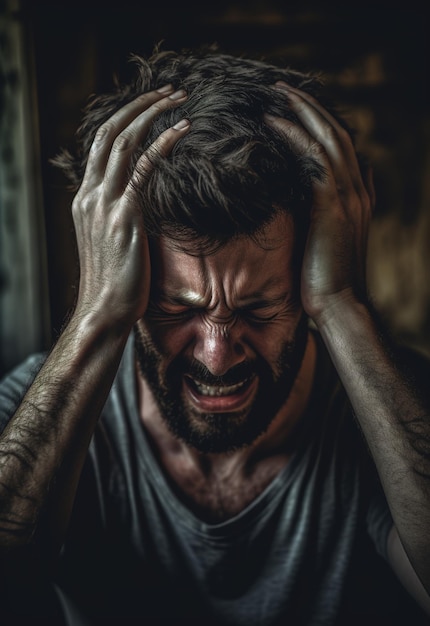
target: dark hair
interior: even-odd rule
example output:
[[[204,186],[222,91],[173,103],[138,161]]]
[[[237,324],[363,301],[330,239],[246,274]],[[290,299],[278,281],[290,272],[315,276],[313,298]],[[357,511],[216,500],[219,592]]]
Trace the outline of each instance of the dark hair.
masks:
[[[133,81],[117,88],[114,93],[96,97],[88,105],[77,133],[77,152],[75,157],[65,150],[54,162],[65,171],[75,188],[81,183],[89,150],[98,127],[118,109],[141,93],[158,88],[168,83],[185,88],[188,97],[184,104],[160,114],[154,123],[148,136],[134,156],[133,167],[142,153],[160,133],[184,117],[190,119],[192,125],[189,133],[178,142],[169,158],[155,158],[155,168],[138,191],[148,235],[156,237],[162,234],[184,242],[197,239],[210,245],[221,244],[238,235],[254,235],[282,209],[291,212],[300,232],[308,223],[312,179],[323,175],[321,167],[308,156],[295,154],[285,140],[262,120],[265,112],[292,120],[296,119],[285,97],[271,87],[278,79],[315,95],[346,126],[330,105],[322,99],[320,77],[272,65],[263,61],[233,56],[209,48],[201,51],[155,51],[148,60],[134,54],[131,59],[137,69]]]

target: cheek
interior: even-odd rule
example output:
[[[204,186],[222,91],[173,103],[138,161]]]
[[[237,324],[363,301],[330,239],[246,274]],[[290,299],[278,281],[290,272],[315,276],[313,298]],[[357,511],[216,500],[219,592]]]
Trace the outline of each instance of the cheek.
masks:
[[[282,321],[280,320],[269,322],[267,324],[250,328],[244,337],[244,341],[252,345],[255,352],[268,361],[275,360],[286,343],[290,343],[294,340],[297,321],[290,318]]]

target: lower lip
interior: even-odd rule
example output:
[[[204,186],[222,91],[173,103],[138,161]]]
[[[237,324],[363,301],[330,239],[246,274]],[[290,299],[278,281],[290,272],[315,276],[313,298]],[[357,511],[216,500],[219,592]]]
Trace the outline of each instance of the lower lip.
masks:
[[[230,395],[222,396],[208,396],[200,394],[184,378],[184,387],[186,393],[197,408],[202,411],[214,413],[222,413],[242,410],[255,394],[258,384],[258,380],[255,376],[249,385],[245,385],[244,389]]]

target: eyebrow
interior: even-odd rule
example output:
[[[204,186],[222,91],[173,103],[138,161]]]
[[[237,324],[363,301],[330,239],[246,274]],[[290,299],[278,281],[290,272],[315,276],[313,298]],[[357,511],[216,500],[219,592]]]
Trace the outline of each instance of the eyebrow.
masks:
[[[284,303],[290,297],[290,292],[280,292],[278,286],[279,279],[271,277],[266,280],[261,287],[239,299],[239,302],[242,303],[241,308],[263,308]],[[272,290],[272,295],[267,295]]]
[[[177,293],[171,293],[161,290],[158,291],[158,297],[162,300],[171,304],[186,306],[203,306],[204,304],[203,298],[202,298],[197,294],[193,292],[186,289],[182,289]]]
[[[239,307],[242,309],[248,309],[267,308],[269,307],[283,304],[286,300],[289,294],[280,294],[276,296],[270,298],[262,297],[258,294],[248,296],[242,300],[243,304]]]

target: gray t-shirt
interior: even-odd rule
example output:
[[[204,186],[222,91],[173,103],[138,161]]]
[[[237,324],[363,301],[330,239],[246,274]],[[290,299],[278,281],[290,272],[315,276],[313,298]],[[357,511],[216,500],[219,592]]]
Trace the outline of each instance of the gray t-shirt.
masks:
[[[349,403],[323,346],[318,339],[317,371],[309,409],[302,420],[298,446],[290,462],[257,498],[239,514],[225,522],[211,525],[196,517],[178,497],[157,462],[139,416],[135,384],[133,343],[130,337],[114,383],[93,438],[78,489],[72,518],[54,583],[71,626],[83,624],[198,624],[222,626],[322,625],[366,623],[394,624],[400,591],[385,562],[387,535],[393,523],[363,438],[353,418]],[[33,357],[4,380],[0,388],[1,405],[0,425],[8,420],[44,357]]]

